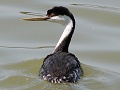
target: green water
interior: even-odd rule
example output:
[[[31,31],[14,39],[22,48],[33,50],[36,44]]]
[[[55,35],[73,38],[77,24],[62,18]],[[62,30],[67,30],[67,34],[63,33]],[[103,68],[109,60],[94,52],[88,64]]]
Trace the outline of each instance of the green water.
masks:
[[[84,77],[76,83],[74,84],[66,83],[58,84],[54,84],[41,80],[38,76],[39,67],[41,66],[43,59],[32,59],[34,60],[30,60],[18,63],[7,65],[5,65],[1,66],[1,79],[0,84],[1,90],[34,90],[51,90],[49,89],[56,90],[89,90],[87,89],[96,90],[107,90],[105,89],[113,90],[114,88],[119,89],[120,77],[118,73],[116,73],[101,69],[97,68],[82,64],[82,66],[84,70]]]

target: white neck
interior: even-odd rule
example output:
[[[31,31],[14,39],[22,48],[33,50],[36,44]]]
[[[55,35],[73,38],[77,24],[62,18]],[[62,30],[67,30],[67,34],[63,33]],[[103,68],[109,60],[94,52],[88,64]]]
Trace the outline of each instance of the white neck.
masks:
[[[72,29],[73,26],[73,22],[72,21],[68,16],[66,21],[64,22],[67,22],[63,24],[67,26],[66,27],[64,31],[57,44],[54,51],[55,51],[60,44],[61,44],[64,39],[65,38],[69,35]]]

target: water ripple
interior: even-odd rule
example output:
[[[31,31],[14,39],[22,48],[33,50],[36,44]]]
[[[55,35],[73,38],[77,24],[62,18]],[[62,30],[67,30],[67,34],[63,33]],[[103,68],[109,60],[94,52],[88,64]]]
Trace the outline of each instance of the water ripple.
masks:
[[[37,49],[50,48],[54,48],[56,46],[46,46],[34,47],[16,47],[4,46],[0,46],[0,48],[9,48],[14,49],[12,48],[17,49]]]
[[[40,13],[28,12],[24,12],[22,11],[19,13],[23,14],[36,16],[45,16],[47,14]]]
[[[99,5],[89,4],[70,4],[73,5],[83,7],[95,8],[107,10],[120,11],[120,8],[116,7],[112,7]]]

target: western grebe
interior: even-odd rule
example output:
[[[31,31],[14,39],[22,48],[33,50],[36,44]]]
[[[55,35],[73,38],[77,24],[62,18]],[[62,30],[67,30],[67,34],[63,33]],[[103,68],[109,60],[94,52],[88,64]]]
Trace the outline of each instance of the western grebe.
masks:
[[[83,74],[83,70],[77,57],[73,54],[68,52],[69,45],[73,34],[74,33],[75,25],[75,20],[73,15],[66,7],[60,6],[56,6],[47,11],[47,15],[43,17],[29,18],[24,18],[24,20],[33,21],[39,21],[43,20],[52,22],[59,23],[65,26],[66,26],[64,31],[57,44],[52,54],[46,56],[46,58],[44,59],[42,67],[41,67],[39,72],[39,76],[45,80],[54,83],[71,82],[72,83],[76,82]]]

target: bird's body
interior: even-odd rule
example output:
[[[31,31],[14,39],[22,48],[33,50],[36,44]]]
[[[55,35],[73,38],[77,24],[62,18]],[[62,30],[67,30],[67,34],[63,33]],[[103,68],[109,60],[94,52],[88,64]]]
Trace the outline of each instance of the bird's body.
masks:
[[[69,82],[75,83],[73,82],[76,82],[79,78],[80,80],[80,75],[81,77],[83,72],[80,65],[80,63],[76,57],[76,56],[70,53],[62,52],[56,52],[58,53],[51,54],[46,57],[40,70],[40,76],[45,80],[47,80],[53,83]]]
[[[47,13],[46,17],[42,18],[42,20],[47,20],[51,22],[59,23],[65,26],[66,26],[64,31],[55,48],[55,49],[52,54],[48,55],[47,56],[44,60],[39,72],[39,76],[45,80],[46,80],[53,83],[70,82],[74,83],[75,82],[83,75],[83,70],[80,65],[80,63],[78,59],[74,54],[70,53],[69,52],[68,50],[71,39],[74,32],[75,26],[75,21],[74,17],[70,11],[66,8],[61,6],[57,7],[54,7],[51,9],[47,11]],[[28,20],[32,21],[41,20],[41,18],[32,18],[30,19],[28,18],[23,20]]]

